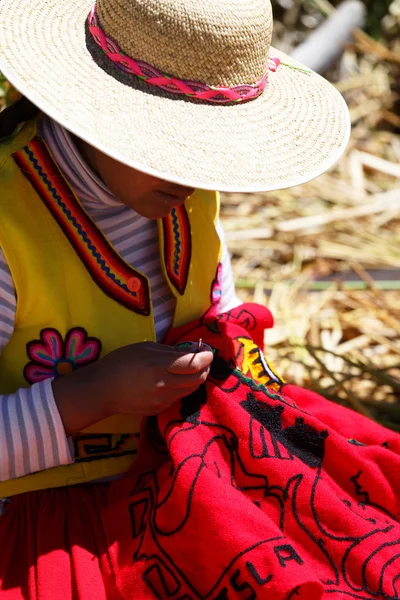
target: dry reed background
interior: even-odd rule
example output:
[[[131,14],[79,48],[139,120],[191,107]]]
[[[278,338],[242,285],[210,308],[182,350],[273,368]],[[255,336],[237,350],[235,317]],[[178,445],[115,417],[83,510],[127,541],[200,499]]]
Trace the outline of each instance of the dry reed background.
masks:
[[[224,194],[222,202],[222,216],[228,244],[233,255],[233,266],[240,298],[268,304],[275,318],[275,328],[266,333],[266,354],[285,379],[314,390],[335,401],[351,407],[389,426],[400,430],[400,319],[400,118],[398,114],[400,86],[400,1],[392,2],[384,7],[384,0],[379,0],[380,6],[369,6],[368,34],[358,31],[353,45],[347,48],[341,60],[327,76],[343,94],[350,108],[353,130],[348,150],[338,164],[326,174],[306,185],[274,193],[246,195]],[[277,45],[288,51],[297,44],[334,9],[328,0],[282,0],[275,3]]]
[[[266,354],[286,379],[317,391],[335,401],[351,407],[389,426],[400,430],[400,211],[400,50],[400,0],[369,0],[367,33],[355,32],[355,44],[346,49],[341,60],[327,76],[344,95],[350,109],[353,128],[350,145],[345,155],[331,171],[303,187],[266,194],[223,194],[222,215],[227,241],[233,255],[233,266],[240,298],[267,304],[275,317],[275,328],[266,333]],[[274,0],[276,45],[289,52],[328,16],[340,2],[325,0]],[[4,80],[0,84],[0,106],[13,100],[15,94]]]

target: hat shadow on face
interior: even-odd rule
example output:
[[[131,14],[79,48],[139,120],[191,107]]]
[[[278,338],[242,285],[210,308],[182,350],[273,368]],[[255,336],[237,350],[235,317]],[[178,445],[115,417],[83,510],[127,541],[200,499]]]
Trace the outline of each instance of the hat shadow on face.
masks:
[[[116,66],[106,55],[101,48],[97,45],[92,36],[90,31],[88,22],[86,22],[85,27],[86,47],[92,58],[99,68],[121,84],[149,95],[157,97],[163,97],[170,100],[187,103],[200,104],[204,104],[203,100],[188,97],[168,92],[159,87],[154,86],[134,75],[126,72]],[[231,106],[237,104],[234,102],[226,102],[222,103],[218,103],[218,107]]]

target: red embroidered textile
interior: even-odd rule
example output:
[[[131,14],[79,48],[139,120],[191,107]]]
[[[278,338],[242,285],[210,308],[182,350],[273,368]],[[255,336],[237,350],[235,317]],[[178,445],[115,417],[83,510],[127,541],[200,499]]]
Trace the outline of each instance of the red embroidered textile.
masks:
[[[13,498],[0,520],[0,599],[11,600],[121,600],[237,600],[398,599],[400,593],[400,436],[349,410],[329,402],[315,394],[282,382],[260,353],[264,328],[272,326],[272,318],[267,309],[254,305],[244,305],[222,316],[204,318],[201,322],[170,332],[168,344],[202,339],[213,347],[215,355],[209,379],[197,392],[157,418],[151,418],[145,423],[136,467],[122,479],[111,484],[79,486],[25,494]]]
[[[149,419],[143,434],[140,458],[135,471],[111,487],[108,506],[103,519],[119,588],[124,598],[173,600],[288,599],[303,600],[355,598],[398,598],[400,594],[400,445],[400,436],[351,411],[333,404],[314,394],[290,385],[283,385],[265,361],[253,339],[262,346],[263,328],[271,325],[272,319],[267,309],[253,305],[244,305],[224,316],[171,333],[169,342],[203,339],[216,350],[209,380],[199,391],[156,419]]]

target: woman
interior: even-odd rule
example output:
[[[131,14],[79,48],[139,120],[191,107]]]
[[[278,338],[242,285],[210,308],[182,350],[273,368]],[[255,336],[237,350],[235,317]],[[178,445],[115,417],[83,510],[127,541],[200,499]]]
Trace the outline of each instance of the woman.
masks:
[[[1,71],[40,112],[39,116],[25,100],[2,117],[0,181],[1,313],[0,397],[1,493],[6,507],[0,521],[0,540],[10,548],[0,563],[1,592],[4,598],[94,598],[131,597],[119,580],[110,533],[108,510],[120,477],[131,467],[137,452],[142,418],[174,410],[179,400],[196,392],[209,375],[214,355],[209,346],[187,345],[176,347],[173,331],[205,316],[211,320],[238,305],[218,219],[218,195],[212,190],[247,191],[273,190],[302,183],[322,173],[336,161],[347,144],[350,129],[348,111],[341,96],[323,79],[271,47],[272,15],[269,0],[218,1],[99,0],[96,6],[85,0],[0,0]],[[141,597],[155,597],[150,587]],[[119,523],[127,531],[123,514]]]

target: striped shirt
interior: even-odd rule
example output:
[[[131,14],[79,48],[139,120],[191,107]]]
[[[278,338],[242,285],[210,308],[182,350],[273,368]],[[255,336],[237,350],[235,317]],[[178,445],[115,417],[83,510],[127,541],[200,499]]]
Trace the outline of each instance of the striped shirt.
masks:
[[[146,275],[150,281],[157,340],[161,341],[172,323],[175,301],[162,272],[159,256],[157,225],[155,221],[141,216],[128,207],[121,204],[81,157],[69,133],[50,119],[46,118],[41,121],[41,133],[60,168],[91,218],[126,262]],[[30,389],[20,389],[14,394],[0,395],[0,482],[34,472],[61,465],[71,464],[74,459],[52,392],[51,380],[33,384]],[[0,248],[0,354],[13,335],[16,307],[15,287],[3,253]],[[228,251],[223,242],[223,273],[221,311],[227,310],[240,303],[236,297]],[[219,223],[217,228],[222,240],[223,232]]]

